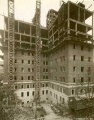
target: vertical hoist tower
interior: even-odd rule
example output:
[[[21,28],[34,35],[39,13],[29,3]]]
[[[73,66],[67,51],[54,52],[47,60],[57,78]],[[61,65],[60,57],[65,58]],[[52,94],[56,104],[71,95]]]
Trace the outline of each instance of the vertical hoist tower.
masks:
[[[14,46],[14,0],[8,0],[8,83],[10,83],[11,84],[14,80],[14,51],[15,53]]]
[[[36,0],[36,12],[35,16],[36,30],[36,41],[35,56],[35,60],[36,58],[35,64],[36,68],[34,69],[36,69],[35,74],[35,101],[36,105],[39,104],[40,104],[40,61],[41,47],[41,38],[40,33],[41,35],[40,30],[40,20],[41,6],[41,1],[40,0]]]

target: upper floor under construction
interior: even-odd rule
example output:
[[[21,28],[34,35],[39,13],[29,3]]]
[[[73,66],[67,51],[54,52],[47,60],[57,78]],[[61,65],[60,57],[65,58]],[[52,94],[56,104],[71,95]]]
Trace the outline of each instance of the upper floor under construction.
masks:
[[[92,43],[93,37],[94,36],[93,29],[93,12],[92,12],[85,8],[85,5],[81,3],[76,4],[70,1],[66,2],[68,3],[63,2],[63,3],[58,11],[52,10],[52,9],[48,11],[46,22],[47,22],[46,27],[42,27],[41,25],[41,29],[40,31],[41,37],[42,49],[43,51],[54,48],[56,46],[57,46],[62,43],[65,39],[65,38],[69,36],[78,41],[86,43]],[[15,37],[14,35],[15,43],[15,49],[17,48],[24,49],[33,50],[35,49],[36,33],[35,16],[34,17],[32,21],[33,22],[32,24],[30,23],[24,22],[19,20],[15,20],[15,27],[14,25],[15,33]],[[5,47],[8,46],[8,17],[5,17],[4,22],[5,20],[5,25],[4,32],[2,31],[1,30],[2,36],[1,42]],[[92,17],[90,18],[92,18],[89,23],[91,23],[91,25],[90,25],[86,22],[88,18]]]

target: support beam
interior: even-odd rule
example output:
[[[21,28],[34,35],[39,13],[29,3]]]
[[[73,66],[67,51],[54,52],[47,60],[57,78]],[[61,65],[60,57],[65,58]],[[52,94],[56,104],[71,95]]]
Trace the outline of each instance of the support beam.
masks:
[[[80,7],[78,7],[78,21],[80,21]]]
[[[77,36],[77,21],[75,24],[75,28],[76,34]]]
[[[92,19],[92,28],[93,26],[92,33],[92,38],[94,41],[94,12],[93,10]]]
[[[70,27],[70,19],[69,21],[70,15],[70,2],[68,2],[68,9],[67,13],[68,21],[67,26],[68,24],[68,34],[70,34],[70,29],[69,31]]]

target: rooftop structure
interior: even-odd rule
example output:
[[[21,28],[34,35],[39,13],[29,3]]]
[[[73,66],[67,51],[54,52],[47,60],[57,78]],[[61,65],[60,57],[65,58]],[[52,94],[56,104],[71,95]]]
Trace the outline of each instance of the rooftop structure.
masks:
[[[47,28],[49,28],[55,20],[57,18],[58,12],[52,9],[48,11],[46,22],[47,23],[46,27],[47,25]]]

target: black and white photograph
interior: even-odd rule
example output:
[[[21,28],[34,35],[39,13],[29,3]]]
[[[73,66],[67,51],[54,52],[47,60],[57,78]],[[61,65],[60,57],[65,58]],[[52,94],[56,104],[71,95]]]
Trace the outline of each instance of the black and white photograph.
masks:
[[[94,120],[94,42],[94,0],[0,0],[0,120]]]

